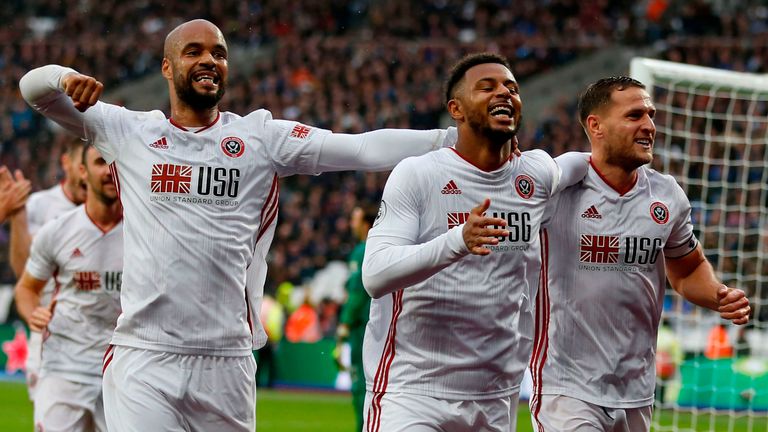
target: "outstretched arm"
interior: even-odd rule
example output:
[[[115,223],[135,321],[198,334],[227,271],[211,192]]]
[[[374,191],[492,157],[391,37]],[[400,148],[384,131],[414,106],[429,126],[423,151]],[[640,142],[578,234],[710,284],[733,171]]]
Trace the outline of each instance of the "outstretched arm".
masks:
[[[682,258],[665,258],[665,264],[668,278],[673,288],[686,299],[699,306],[718,311],[723,319],[729,320],[736,324],[746,324],[749,320],[750,307],[748,299],[742,290],[727,287],[718,280],[711,265],[707,260],[700,245],[694,250]]]
[[[98,101],[103,90],[103,85],[93,77],[77,73],[72,69],[56,65],[47,65],[31,70],[21,78],[19,85],[23,98],[37,111],[56,122],[69,131],[80,137],[85,137],[85,132],[83,128],[83,117],[82,113]]]
[[[423,131],[399,129],[384,129],[358,134],[328,134],[319,155],[317,167],[318,172],[350,170],[382,171],[391,169],[401,160],[411,156],[416,156],[445,147],[452,147],[455,143],[458,136],[454,127],[446,130],[431,130]]]
[[[468,254],[487,255],[492,252],[485,246],[498,244],[498,237],[509,235],[506,229],[488,227],[493,226],[506,227],[505,219],[487,217],[483,215],[490,205],[490,200],[486,199],[483,203],[472,209],[469,217],[465,223],[425,243],[415,244],[405,238],[393,236],[379,236],[373,231],[369,233],[363,265],[363,280],[366,291],[375,299],[403,288],[422,282]]]

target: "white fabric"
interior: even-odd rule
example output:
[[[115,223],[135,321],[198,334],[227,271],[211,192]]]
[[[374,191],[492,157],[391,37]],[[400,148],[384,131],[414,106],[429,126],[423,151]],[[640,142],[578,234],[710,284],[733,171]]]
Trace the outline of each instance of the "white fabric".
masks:
[[[77,205],[70,200],[64,192],[63,184],[58,184],[50,188],[39,191],[30,195],[25,207],[27,213],[28,227],[30,235],[34,236],[40,228],[49,221],[54,219],[62,214],[75,208]]]
[[[605,407],[632,408],[651,404],[655,385],[654,359],[657,331],[662,309],[666,283],[664,257],[682,257],[696,248],[697,242],[692,229],[688,199],[673,178],[643,167],[633,188],[623,195],[613,190],[593,168],[583,182],[559,193],[555,213],[543,232],[544,275],[548,277],[539,292],[540,313],[531,365],[535,394],[562,394]]]
[[[539,275],[539,222],[559,176],[558,167],[550,156],[539,150],[526,152],[492,172],[485,172],[473,166],[452,149],[444,149],[420,157],[405,159],[391,174],[385,188],[379,217],[369,233],[363,268],[363,277],[368,291],[380,297],[372,301],[364,343],[364,363],[368,390],[378,393],[410,393],[451,400],[473,400],[498,398],[517,393],[530,352],[533,335],[533,302],[537,285],[528,283]],[[492,200],[487,215],[505,218],[509,223],[510,237],[491,247],[492,253],[487,256],[467,255],[460,231],[468,212],[487,197]]]
[[[534,431],[573,432],[649,432],[652,416],[652,404],[634,408],[609,408],[596,405],[577,399],[560,395],[544,395],[539,399],[531,399],[530,406]]]
[[[112,346],[105,357],[104,386],[104,404],[109,432],[188,431],[251,432],[255,431],[256,365],[253,356],[241,357],[226,357],[177,354]]]
[[[101,361],[110,339],[120,310],[119,300],[123,258],[123,241],[122,222],[106,233],[94,224],[86,212],[85,206],[81,206],[48,223],[38,232],[33,241],[25,271],[35,278],[41,280],[55,279],[57,288],[54,294],[55,305],[52,318],[44,332],[43,352],[40,373],[41,378],[51,374],[76,382],[99,384],[101,380]]]
[[[119,345],[179,353],[238,356],[250,356],[252,348],[262,346],[266,339],[257,315],[266,271],[265,257],[274,232],[277,209],[277,177],[295,174],[313,174],[328,170],[357,169],[388,169],[398,160],[437,148],[446,141],[446,131],[399,131],[385,130],[353,136],[340,135],[288,121],[274,120],[266,109],[255,111],[244,117],[224,112],[213,124],[194,133],[173,125],[157,111],[137,112],[99,102],[81,115],[60,88],[61,77],[72,70],[52,65],[32,70],[19,81],[22,94],[33,107],[69,130],[93,140],[106,160],[116,162],[116,176],[125,210],[125,230],[126,254],[121,316],[112,342]]]
[[[60,183],[50,188],[30,194],[26,206],[29,233],[33,237],[41,227],[51,220],[77,207],[66,195]],[[34,401],[35,387],[39,377],[39,372],[42,341],[42,335],[38,332],[31,332],[28,344],[28,354],[25,369],[26,382],[30,399]],[[49,279],[40,296],[40,305],[49,305],[55,286],[54,279]]]
[[[34,402],[34,413],[35,431],[46,432],[106,432],[106,428],[101,388],[101,384],[73,382],[56,376],[47,376],[40,379],[39,386]]]
[[[469,431],[496,432],[516,432],[517,411],[519,403],[517,394],[494,399],[464,401],[460,400],[443,400],[420,395],[398,393],[375,394],[368,391],[365,398],[363,432],[465,432]]]
[[[28,391],[29,400],[33,402],[35,398],[37,385],[39,381],[40,365],[41,364],[42,334],[36,331],[30,331],[27,348],[28,347],[27,357],[25,365],[25,379]]]

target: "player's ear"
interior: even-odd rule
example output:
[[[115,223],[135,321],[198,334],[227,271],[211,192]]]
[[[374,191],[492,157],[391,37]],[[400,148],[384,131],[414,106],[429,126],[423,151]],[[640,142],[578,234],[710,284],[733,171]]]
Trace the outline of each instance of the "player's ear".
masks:
[[[86,181],[87,181],[87,171],[84,163],[79,163],[78,165],[78,169],[81,180]]]
[[[60,159],[60,163],[62,168],[65,172],[69,172],[71,167],[72,159],[66,150],[61,154]]]
[[[585,123],[586,125],[586,129],[589,135],[597,137],[603,135],[603,129],[602,124],[598,115],[594,114],[590,114],[586,119]]]
[[[458,122],[464,120],[464,116],[460,102],[457,98],[452,98],[454,99],[449,100],[447,104],[447,110],[452,119]]]
[[[163,77],[169,80],[173,80],[173,73],[172,68],[170,62],[167,58],[163,58],[162,63],[161,70]]]

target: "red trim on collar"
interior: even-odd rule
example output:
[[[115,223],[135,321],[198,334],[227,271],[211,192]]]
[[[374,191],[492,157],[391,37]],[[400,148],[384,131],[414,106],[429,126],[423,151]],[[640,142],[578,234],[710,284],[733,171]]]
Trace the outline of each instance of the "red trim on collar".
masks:
[[[462,159],[471,165],[480,170],[484,172],[492,172],[496,171],[504,166],[504,164],[500,165],[498,168],[489,171],[481,168],[465,157],[454,148],[453,147],[449,147],[450,151],[451,150]],[[512,160],[513,154],[510,154],[510,156],[507,160],[508,163]]]
[[[199,133],[203,131],[208,129],[218,122],[220,118],[220,112],[217,112],[217,115],[213,122],[194,132],[195,133]],[[184,131],[189,131],[187,128],[175,122],[173,118],[169,118],[169,122],[174,126]]]
[[[592,167],[599,177],[610,187],[622,196],[632,190],[637,183],[638,177],[637,171],[635,171],[634,181],[627,188],[623,190],[618,188],[610,182],[608,180],[599,170],[594,164],[592,160],[591,155],[589,162]]]
[[[122,213],[119,219],[111,229],[107,230],[105,230],[100,226],[95,221],[88,212],[88,208],[84,206],[84,208],[86,215],[93,225],[101,231],[103,235],[104,235],[110,232],[115,229],[120,222],[121,222],[123,218]]]

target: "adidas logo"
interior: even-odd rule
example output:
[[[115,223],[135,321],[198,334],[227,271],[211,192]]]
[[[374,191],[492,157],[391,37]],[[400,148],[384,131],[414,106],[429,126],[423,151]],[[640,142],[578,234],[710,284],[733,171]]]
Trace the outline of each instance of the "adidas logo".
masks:
[[[462,192],[453,180],[450,180],[444,187],[441,192],[443,194],[461,194]]]
[[[73,251],[70,257],[71,258],[75,258],[82,257],[83,255],[79,248],[76,247]]]
[[[161,149],[165,150],[169,148],[167,142],[166,137],[163,136],[163,137],[152,143],[148,145],[153,148]]]
[[[598,219],[602,219],[602,217],[595,206],[591,205],[581,216],[583,218]]]

